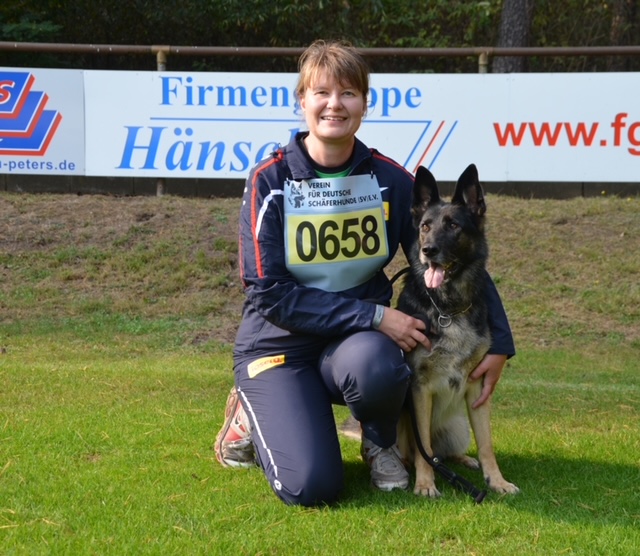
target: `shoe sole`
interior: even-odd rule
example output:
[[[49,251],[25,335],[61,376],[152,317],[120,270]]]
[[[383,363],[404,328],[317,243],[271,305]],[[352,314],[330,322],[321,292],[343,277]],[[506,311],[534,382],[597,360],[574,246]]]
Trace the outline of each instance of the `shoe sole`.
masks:
[[[372,482],[371,485],[378,490],[386,492],[389,492],[393,490],[407,490],[409,486],[408,484],[400,483],[390,483],[376,484]]]
[[[242,462],[229,460],[227,461],[222,461],[218,460],[222,465],[226,467],[237,468],[252,468],[256,466],[256,463],[252,461],[253,462]]]

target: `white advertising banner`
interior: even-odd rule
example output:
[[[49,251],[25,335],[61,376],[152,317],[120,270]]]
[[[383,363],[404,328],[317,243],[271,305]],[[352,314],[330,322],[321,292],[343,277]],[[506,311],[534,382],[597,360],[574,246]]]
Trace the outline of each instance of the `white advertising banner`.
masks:
[[[79,174],[116,177],[246,178],[252,166],[306,127],[294,93],[297,75],[278,73],[135,72],[82,71],[0,68],[0,173]],[[453,181],[471,161],[478,166],[482,182],[637,182],[640,177],[640,73],[572,73],[556,74],[372,74],[368,113],[357,136],[368,145],[393,158],[413,173],[420,164],[429,168],[440,181]]]
[[[7,68],[0,67],[0,173],[67,175],[85,174],[84,147],[83,73],[76,70],[62,70]]]
[[[482,181],[575,182],[637,182],[640,178],[640,74],[626,73],[589,73],[579,74],[434,75],[426,80],[423,88],[426,107],[435,125],[442,125],[451,133],[439,142],[440,152],[428,151],[425,160],[439,179],[453,180],[468,161],[477,163]]]
[[[397,160],[413,173],[419,164],[429,167],[439,180],[453,181],[470,162],[477,164],[483,181],[510,181],[631,182],[640,178],[640,75],[631,73],[589,74],[373,74],[369,110],[358,135],[366,144]],[[86,72],[87,173],[91,175],[214,177],[245,178],[250,168],[279,144],[285,144],[304,124],[294,94],[296,74],[240,73],[169,73],[100,72]]]
[[[281,143],[287,143],[290,137],[301,125],[294,92],[296,75],[290,74],[247,73],[168,73],[100,72],[86,72],[85,79],[87,142],[87,171],[88,175],[212,178],[245,178],[255,163],[268,155]]]

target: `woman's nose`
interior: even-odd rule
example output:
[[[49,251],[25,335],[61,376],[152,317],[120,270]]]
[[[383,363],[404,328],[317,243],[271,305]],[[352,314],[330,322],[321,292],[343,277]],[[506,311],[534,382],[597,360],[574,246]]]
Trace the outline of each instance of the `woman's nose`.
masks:
[[[328,107],[332,109],[338,109],[342,106],[341,99],[341,95],[336,92],[331,94],[329,98]]]

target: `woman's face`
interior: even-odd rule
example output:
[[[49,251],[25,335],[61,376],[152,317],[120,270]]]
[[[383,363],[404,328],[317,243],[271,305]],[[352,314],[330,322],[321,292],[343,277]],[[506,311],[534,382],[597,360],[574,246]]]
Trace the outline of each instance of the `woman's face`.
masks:
[[[320,72],[316,80],[306,89],[300,102],[311,137],[315,138],[324,143],[339,145],[343,143],[347,146],[351,146],[355,135],[361,124],[366,108],[366,101],[361,92],[350,86],[343,86],[325,72]]]

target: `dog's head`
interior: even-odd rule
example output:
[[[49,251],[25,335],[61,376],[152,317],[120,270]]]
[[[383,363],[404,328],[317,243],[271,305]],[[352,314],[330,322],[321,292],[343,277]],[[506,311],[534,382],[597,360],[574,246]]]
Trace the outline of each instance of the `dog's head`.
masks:
[[[484,217],[486,210],[484,195],[475,165],[470,164],[459,178],[451,202],[444,202],[440,197],[436,180],[429,170],[421,166],[416,173],[413,191],[413,199],[411,211],[415,225],[419,232],[419,251],[418,256],[421,264],[427,267],[425,274],[425,282],[428,288],[436,288],[471,264],[476,263],[484,264],[487,254],[487,248],[484,236]]]

